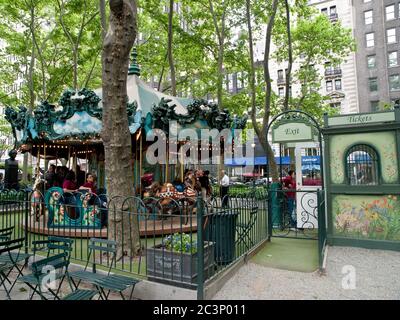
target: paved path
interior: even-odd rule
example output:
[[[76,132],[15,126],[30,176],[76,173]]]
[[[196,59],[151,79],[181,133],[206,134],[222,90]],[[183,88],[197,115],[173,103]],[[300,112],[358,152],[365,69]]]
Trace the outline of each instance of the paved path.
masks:
[[[11,300],[29,300],[30,294],[32,292],[28,286],[22,283],[17,282],[11,292]],[[71,290],[66,280],[63,281],[61,292],[61,296],[65,296],[71,292]],[[7,296],[3,287],[0,287],[0,300],[7,300]],[[110,293],[109,300],[119,300],[121,299],[119,295],[114,293]],[[89,285],[82,284],[78,287],[81,289],[91,289],[93,288]],[[51,300],[55,298],[49,293],[45,295]],[[40,300],[40,298],[36,293],[32,300]],[[16,272],[11,273],[11,278],[15,279]],[[30,274],[29,270],[25,269],[24,274]],[[98,299],[98,295],[96,295],[94,300]]]
[[[311,273],[294,272],[264,267],[251,262],[242,267],[225,285],[214,298],[223,300],[236,299],[277,299],[281,300],[288,299],[391,299],[400,300],[400,252],[340,247],[329,247],[326,275],[320,276],[317,272]],[[12,300],[27,300],[28,292],[26,286],[17,284],[12,293]],[[343,278],[354,268],[355,272],[355,289],[342,289]],[[6,299],[5,292],[0,287],[0,300]],[[65,285],[63,289],[63,293],[70,293],[69,288]],[[111,299],[118,299],[118,296],[112,296]],[[345,266],[345,274],[341,273]]]
[[[277,299],[281,300],[288,299],[389,299],[400,300],[400,252],[341,247],[329,247],[326,275],[320,276],[318,272],[310,273],[294,272],[264,267],[250,262],[241,268],[225,285],[214,298],[222,300],[231,299]],[[342,289],[342,283],[345,276],[349,277],[351,271],[355,271],[355,289]]]

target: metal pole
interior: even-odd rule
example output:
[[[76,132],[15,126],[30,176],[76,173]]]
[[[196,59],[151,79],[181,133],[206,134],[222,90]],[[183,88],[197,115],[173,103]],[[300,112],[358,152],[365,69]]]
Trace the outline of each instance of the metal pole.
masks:
[[[183,184],[184,180],[184,165],[183,161],[184,163],[183,152],[183,146],[184,145],[180,146],[180,151],[181,159],[180,164],[181,162],[181,181]]]
[[[200,195],[197,198],[197,260],[197,275],[198,273],[197,282],[197,300],[204,300],[204,245],[203,228],[203,224],[204,204]]]
[[[143,174],[142,169],[143,171],[143,166],[142,161],[143,163],[143,157],[142,142],[143,140],[141,135],[140,137],[140,141],[139,158],[139,181],[140,191],[140,195],[142,195],[142,183],[141,178]]]
[[[30,192],[26,191],[25,198],[25,206],[26,206],[24,211],[25,211],[24,217],[25,221],[24,226],[24,232],[25,242],[24,240],[25,246],[24,251],[26,255],[28,252],[28,244],[29,246],[28,237],[28,229],[29,211],[30,205],[29,201],[30,201],[29,193]],[[29,258],[26,258],[25,261],[25,265],[29,264],[28,263]]]

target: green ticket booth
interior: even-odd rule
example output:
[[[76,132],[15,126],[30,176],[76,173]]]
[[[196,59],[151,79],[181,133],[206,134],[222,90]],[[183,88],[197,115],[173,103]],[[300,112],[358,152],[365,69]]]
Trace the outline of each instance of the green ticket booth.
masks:
[[[323,132],[324,140],[325,176],[328,230],[327,241],[331,245],[357,246],[361,247],[400,250],[400,146],[400,109],[398,105],[393,110],[381,112],[345,115],[330,117],[325,116]]]

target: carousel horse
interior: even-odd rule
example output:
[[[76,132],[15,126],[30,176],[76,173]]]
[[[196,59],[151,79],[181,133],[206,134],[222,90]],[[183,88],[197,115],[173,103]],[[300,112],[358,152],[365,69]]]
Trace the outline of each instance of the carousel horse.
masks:
[[[35,220],[39,222],[40,216],[41,216],[45,214],[45,208],[44,201],[42,193],[44,189],[46,181],[39,176],[41,175],[37,175],[33,187],[33,191],[31,197],[31,215],[35,215]]]

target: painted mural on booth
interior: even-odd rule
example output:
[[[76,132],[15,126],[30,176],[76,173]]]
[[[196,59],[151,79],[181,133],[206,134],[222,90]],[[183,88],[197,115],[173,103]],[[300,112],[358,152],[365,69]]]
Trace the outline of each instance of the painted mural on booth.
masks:
[[[379,155],[381,166],[381,172],[383,183],[390,184],[398,183],[398,165],[396,153],[396,147],[395,132],[375,132],[373,133],[368,133],[350,134],[333,136],[330,141],[330,160],[331,180],[333,184],[345,184],[345,154],[350,146],[357,144],[366,144],[375,148]]]
[[[398,195],[368,196],[350,196],[340,195],[333,197],[332,206],[334,235],[354,238],[380,240],[400,241],[400,198]]]

